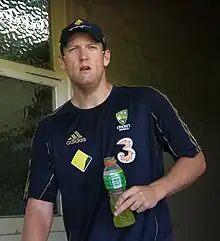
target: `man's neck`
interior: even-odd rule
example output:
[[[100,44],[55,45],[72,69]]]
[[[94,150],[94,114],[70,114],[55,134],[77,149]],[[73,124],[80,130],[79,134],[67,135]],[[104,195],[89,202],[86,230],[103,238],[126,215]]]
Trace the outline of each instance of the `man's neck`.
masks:
[[[101,83],[96,87],[87,89],[79,88],[77,86],[73,86],[73,97],[71,101],[73,105],[74,105],[79,108],[84,109],[88,109],[93,108],[99,105],[106,100],[110,93],[112,89],[112,84],[106,81],[104,83],[104,81]]]

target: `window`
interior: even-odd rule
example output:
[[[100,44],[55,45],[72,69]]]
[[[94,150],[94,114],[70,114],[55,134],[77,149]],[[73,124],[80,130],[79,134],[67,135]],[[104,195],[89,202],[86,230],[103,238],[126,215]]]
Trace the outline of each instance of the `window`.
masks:
[[[30,150],[31,142],[37,123],[46,115],[52,111],[53,88],[48,86],[16,80],[11,78],[0,76],[0,109],[2,110],[0,113],[0,148],[1,158],[0,181],[0,216],[19,215],[24,214],[25,204],[22,199],[25,183],[25,179],[27,178],[28,166],[28,161],[30,157]]]
[[[49,6],[48,1],[44,0],[21,0],[17,1],[11,0],[1,0],[0,5],[0,56],[5,59],[12,60],[21,63],[27,64],[38,67],[45,68],[50,68],[50,62],[49,55],[50,48],[49,41],[50,37],[49,18]]]
[[[22,230],[25,205],[22,199],[28,170],[30,151],[30,145],[33,133],[39,120],[48,113],[61,105],[71,97],[71,92],[70,83],[67,77],[59,68],[59,47],[58,43],[61,30],[66,23],[66,0],[21,0],[17,1],[7,0],[0,0],[0,7],[0,105],[1,109],[0,128],[0,149],[1,153],[0,164],[0,241],[13,240],[20,240],[19,234]],[[59,195],[55,211],[55,216],[52,229],[52,236],[61,240],[65,239],[62,234],[64,230],[61,214],[61,206],[60,197]]]

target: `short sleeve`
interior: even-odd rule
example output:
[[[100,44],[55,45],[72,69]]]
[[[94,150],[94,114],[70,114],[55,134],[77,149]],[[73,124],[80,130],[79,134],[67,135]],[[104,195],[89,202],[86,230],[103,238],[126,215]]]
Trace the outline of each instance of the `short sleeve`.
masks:
[[[33,198],[41,200],[55,203],[57,194],[57,186],[55,176],[50,149],[50,144],[48,136],[48,129],[45,122],[41,121],[36,129],[33,139],[31,149],[31,156],[28,177],[25,190],[24,199]]]
[[[180,117],[177,110],[174,107],[169,100],[167,96],[155,89],[151,89],[151,114],[154,120],[157,139],[161,147],[165,152],[169,152],[175,160],[185,156],[188,157],[195,157],[201,150],[195,138],[190,131],[188,127]]]

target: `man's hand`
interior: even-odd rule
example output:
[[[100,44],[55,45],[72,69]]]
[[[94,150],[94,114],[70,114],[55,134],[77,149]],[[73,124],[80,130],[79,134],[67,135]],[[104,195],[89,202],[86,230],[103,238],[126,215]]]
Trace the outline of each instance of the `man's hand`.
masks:
[[[116,208],[115,215],[118,216],[124,211],[129,208],[131,209],[129,210],[135,211],[138,213],[142,212],[146,210],[154,207],[166,194],[165,190],[160,189],[159,186],[149,185],[147,186],[135,186],[125,191],[118,199],[116,203],[115,208]]]
[[[118,199],[115,206],[116,209],[115,214],[117,216],[128,208],[139,213],[151,208],[155,206],[160,200],[173,194],[187,187],[195,181],[204,172],[206,168],[206,164],[204,156],[202,152],[199,152],[196,156],[192,158],[186,157],[182,157],[177,160],[175,164],[171,169],[166,176],[160,178],[149,185],[145,186],[135,186],[129,189],[122,194]]]

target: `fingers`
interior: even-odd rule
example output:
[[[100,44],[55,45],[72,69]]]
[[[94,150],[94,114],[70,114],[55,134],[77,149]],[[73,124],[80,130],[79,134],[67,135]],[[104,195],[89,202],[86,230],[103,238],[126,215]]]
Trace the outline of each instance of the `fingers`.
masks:
[[[131,210],[134,211],[139,209],[142,205],[139,201],[135,201],[130,207]]]
[[[138,213],[144,212],[147,208],[145,205],[141,205],[136,211]]]
[[[131,206],[133,205],[133,204],[136,200],[136,196],[134,195],[132,196],[126,200],[119,206],[118,205],[114,214],[117,216],[121,215],[120,214]]]
[[[119,197],[116,203],[115,208],[116,209],[115,214],[117,216],[121,214],[124,211],[129,208],[133,211],[137,211],[137,213],[143,212],[147,209],[152,208],[156,205],[158,201],[157,196],[155,193],[155,190],[150,187],[146,186],[135,186],[127,190],[122,194]]]
[[[116,203],[115,206],[116,209],[124,203],[126,199],[130,198],[132,196],[138,192],[138,188],[137,187],[133,187],[127,190],[123,193],[121,194]]]
[[[118,216],[124,211],[129,208],[130,210],[135,211],[138,213],[142,212],[149,208],[148,202],[145,199],[145,201],[142,199],[139,200],[139,195],[133,195],[133,196],[127,199],[122,205],[117,208],[114,214],[117,216]]]

